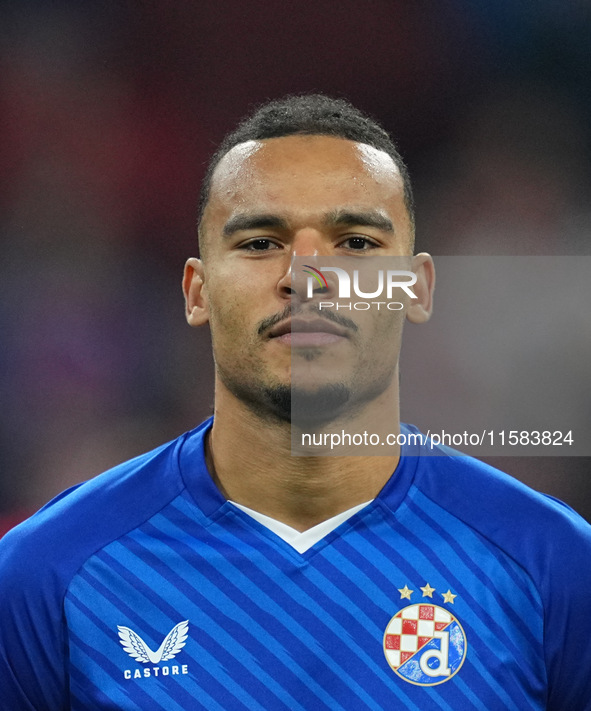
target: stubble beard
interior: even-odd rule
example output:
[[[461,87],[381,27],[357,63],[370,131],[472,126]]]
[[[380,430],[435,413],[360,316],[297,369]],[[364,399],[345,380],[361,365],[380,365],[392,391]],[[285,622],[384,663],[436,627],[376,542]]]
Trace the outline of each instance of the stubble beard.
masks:
[[[343,415],[351,398],[351,389],[344,383],[335,383],[319,386],[313,390],[309,390],[281,383],[267,384],[260,382],[241,382],[218,368],[219,375],[226,388],[254,414],[260,419],[266,422],[294,425],[303,429],[307,427],[317,427],[330,422]]]
[[[352,418],[383,394],[390,385],[390,377],[377,378],[360,391],[354,391],[352,387],[344,382],[329,383],[308,389],[283,383],[274,383],[270,384],[262,379],[248,382],[241,381],[219,370],[220,377],[226,388],[259,419],[266,423],[277,425],[289,425],[304,431],[312,431],[321,429],[338,420],[345,420]]]

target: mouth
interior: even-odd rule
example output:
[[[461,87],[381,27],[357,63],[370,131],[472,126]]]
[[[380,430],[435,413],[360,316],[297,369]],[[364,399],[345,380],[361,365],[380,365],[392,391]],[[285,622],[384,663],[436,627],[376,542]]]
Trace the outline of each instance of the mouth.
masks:
[[[311,319],[295,318],[289,318],[279,323],[270,330],[269,335],[270,339],[292,347],[316,347],[341,342],[349,337],[348,329],[325,319],[316,317]]]

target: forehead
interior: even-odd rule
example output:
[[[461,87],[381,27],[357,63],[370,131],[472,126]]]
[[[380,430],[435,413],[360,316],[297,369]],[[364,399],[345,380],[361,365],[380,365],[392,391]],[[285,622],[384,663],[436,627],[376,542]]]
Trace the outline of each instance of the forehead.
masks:
[[[226,218],[237,212],[256,210],[300,214],[326,211],[351,205],[385,208],[394,218],[403,206],[403,181],[397,166],[388,154],[369,145],[335,137],[295,135],[258,141],[250,141],[237,145],[223,157],[213,174],[208,211],[214,217]]]

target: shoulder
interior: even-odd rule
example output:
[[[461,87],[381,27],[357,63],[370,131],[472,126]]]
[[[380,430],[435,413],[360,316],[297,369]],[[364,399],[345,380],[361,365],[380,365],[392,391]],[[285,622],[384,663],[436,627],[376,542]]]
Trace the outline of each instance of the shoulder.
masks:
[[[578,570],[578,581],[584,581],[591,588],[591,525],[564,503],[552,497],[534,490],[507,474],[483,462],[445,447],[425,446],[424,442],[405,451],[415,463],[415,473],[407,502],[425,517],[432,517],[442,526],[458,536],[474,534],[486,543],[492,554],[511,558],[530,578],[544,599],[558,599],[566,581],[572,581],[570,594],[577,585],[573,575],[573,570]],[[419,433],[415,428],[406,427],[406,432]]]
[[[85,483],[72,487],[56,497],[34,515],[7,533],[0,541],[0,577],[3,582],[0,586],[0,597],[10,587],[15,594],[31,577],[50,576],[53,586],[63,587],[87,558],[108,543],[139,525],[182,491],[183,483],[176,461],[179,447],[183,440],[183,436],[145,454],[123,463]]]
[[[521,541],[533,537],[545,541],[556,536],[573,535],[586,544],[591,544],[591,525],[565,503],[551,496],[534,490],[508,474],[486,463],[448,447],[432,444],[415,426],[403,425],[404,435],[419,437],[402,451],[416,462],[415,487],[438,506],[483,535],[510,549],[518,549]],[[521,536],[514,536],[518,530]]]
[[[578,514],[566,504],[550,496],[536,491],[507,474],[483,462],[468,456],[441,450],[437,456],[423,457],[416,481],[418,487],[427,497],[473,529],[519,559],[528,558],[535,548],[543,548],[547,552],[553,550],[559,553],[561,547],[568,542],[574,544],[573,554],[578,550],[585,550],[591,553],[591,526]]]

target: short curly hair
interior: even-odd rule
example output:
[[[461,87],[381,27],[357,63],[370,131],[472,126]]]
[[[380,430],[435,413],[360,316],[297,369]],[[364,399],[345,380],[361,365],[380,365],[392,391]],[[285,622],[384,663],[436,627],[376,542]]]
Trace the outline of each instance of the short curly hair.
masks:
[[[388,154],[397,166],[403,180],[404,198],[413,233],[414,229],[414,199],[408,170],[392,138],[378,123],[345,100],[333,98],[322,94],[289,95],[263,104],[241,122],[235,130],[227,134],[209,162],[199,195],[198,224],[200,229],[205,208],[209,199],[213,173],[224,155],[237,145],[252,140],[261,140],[296,135],[322,135],[338,137],[369,145]]]

